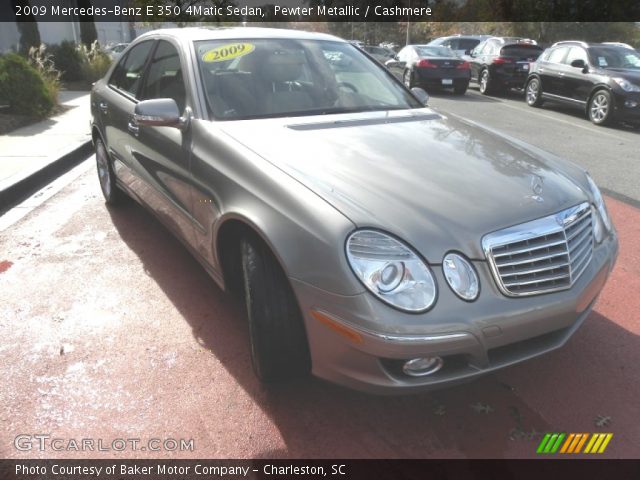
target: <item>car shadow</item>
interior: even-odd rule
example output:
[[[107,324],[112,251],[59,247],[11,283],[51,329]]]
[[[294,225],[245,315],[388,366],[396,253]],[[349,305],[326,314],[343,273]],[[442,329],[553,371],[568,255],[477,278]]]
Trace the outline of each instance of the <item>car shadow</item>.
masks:
[[[614,417],[622,430],[625,419],[622,411],[632,412],[627,403],[638,391],[632,379],[639,377],[640,345],[637,336],[595,312],[563,349],[467,384],[426,394],[398,397],[378,397],[352,391],[314,379],[267,387],[260,384],[251,370],[247,326],[242,305],[238,300],[222,292],[181,244],[143,208],[132,202],[122,208],[108,210],[121,238],[140,259],[151,281],[156,282],[190,326],[197,341],[219,361],[238,384],[266,414],[284,442],[285,447],[268,449],[257,455],[262,458],[425,458],[470,457],[475,458],[532,457],[544,431],[596,431],[592,419],[598,415]],[[243,415],[239,410],[228,415]],[[626,453],[611,447],[612,452]]]

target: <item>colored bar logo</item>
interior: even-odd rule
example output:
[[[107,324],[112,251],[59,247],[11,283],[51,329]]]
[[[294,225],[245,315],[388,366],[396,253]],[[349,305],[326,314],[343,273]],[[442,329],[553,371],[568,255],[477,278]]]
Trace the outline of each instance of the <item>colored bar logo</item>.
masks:
[[[613,433],[572,433],[568,434],[564,433],[546,433],[538,447],[536,453],[541,454],[577,454],[581,453],[588,454],[603,454],[613,436]]]

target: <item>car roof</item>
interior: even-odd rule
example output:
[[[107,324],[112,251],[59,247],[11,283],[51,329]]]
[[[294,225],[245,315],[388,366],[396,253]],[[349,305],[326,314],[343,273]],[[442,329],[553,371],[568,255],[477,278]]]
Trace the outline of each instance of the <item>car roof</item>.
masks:
[[[455,34],[457,35],[453,35],[438,37],[432,40],[433,41],[437,40],[458,39],[467,39],[482,40],[487,39],[493,37],[490,35],[467,35]]]
[[[344,40],[334,36],[326,34],[296,30],[267,28],[251,27],[186,27],[184,28],[170,28],[154,30],[141,35],[140,39],[151,37],[162,36],[170,37],[182,40],[194,41],[224,39],[296,39],[325,40],[336,41],[346,43]]]
[[[603,42],[599,43],[595,42],[588,42],[577,40],[567,40],[554,43],[550,48],[558,46],[581,46],[585,48],[596,47],[621,48],[634,50],[630,45],[618,42]]]

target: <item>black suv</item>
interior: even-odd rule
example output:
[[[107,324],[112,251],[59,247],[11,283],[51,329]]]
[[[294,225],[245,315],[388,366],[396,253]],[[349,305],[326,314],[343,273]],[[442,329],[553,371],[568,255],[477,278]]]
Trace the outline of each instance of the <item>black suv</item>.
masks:
[[[529,72],[529,65],[536,60],[543,50],[535,41],[516,37],[492,37],[481,43],[471,51],[468,58],[471,68],[471,78],[478,82],[481,93],[487,95],[505,91],[510,88],[523,88]]]
[[[526,88],[526,102],[531,106],[541,106],[544,101],[557,101],[583,109],[593,123],[599,125],[610,123],[614,119],[640,122],[640,55],[634,49],[608,44],[587,43],[578,41],[563,41],[555,44],[546,50],[531,67]]]

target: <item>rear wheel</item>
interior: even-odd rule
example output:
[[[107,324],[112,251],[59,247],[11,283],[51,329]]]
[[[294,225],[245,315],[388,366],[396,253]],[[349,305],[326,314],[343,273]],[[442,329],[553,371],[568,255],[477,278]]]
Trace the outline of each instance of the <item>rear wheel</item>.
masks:
[[[404,74],[403,75],[403,82],[408,89],[413,88],[415,85],[412,72],[409,70],[405,70]]]
[[[308,375],[311,365],[303,319],[292,289],[286,276],[276,259],[263,242],[249,235],[241,242],[242,266],[245,298],[249,324],[252,364],[257,377],[264,382],[275,382]]]
[[[480,92],[484,95],[489,95],[494,92],[494,88],[493,81],[491,78],[490,73],[488,69],[483,69],[480,74],[479,81],[479,88]]]
[[[116,185],[116,177],[114,173],[112,164],[105,146],[101,139],[95,141],[97,171],[98,173],[100,186],[106,203],[110,205],[114,205],[120,203],[126,198],[126,194]]]
[[[542,91],[541,84],[539,79],[534,77],[529,80],[526,86],[526,101],[528,105],[534,107],[538,107],[543,104],[542,95]]]
[[[466,93],[468,86],[468,85],[466,82],[465,84],[455,85],[454,88],[454,93],[458,95],[462,95]]]
[[[607,90],[599,90],[593,94],[588,106],[588,112],[589,118],[595,125],[607,125],[612,121],[613,113],[613,107],[611,95]]]

